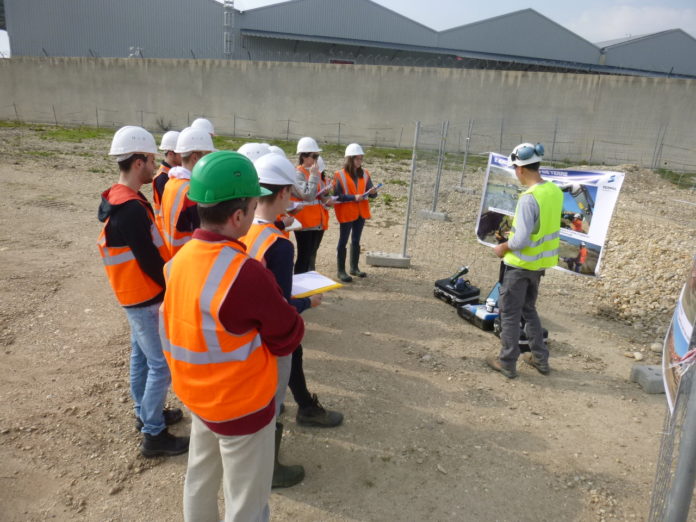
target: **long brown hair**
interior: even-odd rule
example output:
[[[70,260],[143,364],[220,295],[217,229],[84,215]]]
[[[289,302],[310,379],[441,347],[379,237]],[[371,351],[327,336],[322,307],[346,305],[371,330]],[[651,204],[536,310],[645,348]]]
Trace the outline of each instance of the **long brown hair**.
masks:
[[[353,159],[353,155],[345,157],[344,166],[345,171],[352,177],[357,178],[363,178],[363,171],[362,167],[354,169]]]

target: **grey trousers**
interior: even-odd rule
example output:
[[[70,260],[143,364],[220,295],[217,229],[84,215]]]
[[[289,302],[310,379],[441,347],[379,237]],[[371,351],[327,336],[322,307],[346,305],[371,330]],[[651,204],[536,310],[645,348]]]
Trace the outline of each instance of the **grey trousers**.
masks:
[[[499,357],[502,366],[511,370],[516,369],[516,363],[520,355],[519,341],[520,333],[520,317],[526,320],[525,331],[530,343],[530,348],[536,360],[542,363],[548,362],[549,352],[543,341],[543,330],[536,308],[536,303],[540,280],[544,272],[508,268],[505,272],[501,286],[499,303],[501,320],[501,349]]]

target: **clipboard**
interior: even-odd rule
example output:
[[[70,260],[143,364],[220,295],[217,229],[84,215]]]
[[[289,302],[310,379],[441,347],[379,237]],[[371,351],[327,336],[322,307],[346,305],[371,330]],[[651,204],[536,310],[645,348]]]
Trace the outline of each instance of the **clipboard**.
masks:
[[[315,271],[308,272],[294,275],[292,283],[291,297],[296,298],[301,298],[325,292],[342,287],[343,285],[334,281],[327,277],[322,275]]]

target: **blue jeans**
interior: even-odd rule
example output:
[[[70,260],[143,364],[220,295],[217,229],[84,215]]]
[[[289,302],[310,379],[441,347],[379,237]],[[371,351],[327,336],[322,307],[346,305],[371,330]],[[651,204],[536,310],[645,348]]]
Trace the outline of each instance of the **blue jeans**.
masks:
[[[135,308],[124,308],[131,330],[131,341],[132,349],[130,363],[130,376],[131,394],[135,404],[135,413],[142,421],[144,426],[141,432],[157,436],[166,427],[163,415],[163,409],[171,379],[170,371],[164,356],[159,335],[159,303],[147,306]]]
[[[339,224],[339,234],[338,249],[339,251],[345,249],[352,231],[351,243],[355,246],[359,246],[362,232],[365,222],[365,218],[359,217],[352,222],[342,223]]]

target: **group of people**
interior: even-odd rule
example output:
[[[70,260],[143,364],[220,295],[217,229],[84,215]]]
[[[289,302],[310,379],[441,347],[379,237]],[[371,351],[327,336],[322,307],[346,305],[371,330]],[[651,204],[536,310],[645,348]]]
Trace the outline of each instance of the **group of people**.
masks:
[[[284,427],[279,421],[288,385],[298,406],[297,424],[330,428],[342,424],[343,414],[325,409],[307,387],[302,360],[303,310],[321,305],[321,294],[299,299],[291,295],[293,274],[313,270],[322,236],[328,225],[328,210],[333,207],[340,224],[337,264],[338,277],[345,282],[352,280],[345,269],[348,242],[351,238],[350,274],[365,277],[358,266],[360,239],[365,220],[370,217],[369,198],[377,196],[368,171],[362,168],[363,151],[359,144],[348,145],[343,169],[328,179],[317,142],[308,136],[297,142],[298,165],[293,165],[282,150],[263,144],[248,144],[235,151],[216,151],[213,144],[214,128],[209,120],[199,119],[180,132],[168,131],[158,146],[165,158],[155,177],[155,138],[142,127],[126,126],[115,132],[109,154],[115,158],[119,169],[119,181],[103,193],[97,217],[104,225],[97,244],[112,288],[127,317],[131,332],[130,379],[136,429],[142,433],[141,454],[146,457],[178,455],[189,451],[184,491],[184,520],[218,520],[217,494],[222,480],[227,520],[268,520],[270,487],[290,487],[305,478],[301,465],[284,466],[277,461]],[[166,427],[183,419],[182,409],[165,407],[169,386],[191,413],[191,437],[172,435]],[[154,209],[140,189],[147,183],[153,183]],[[298,254],[294,260],[294,247],[285,228],[294,228]]]

